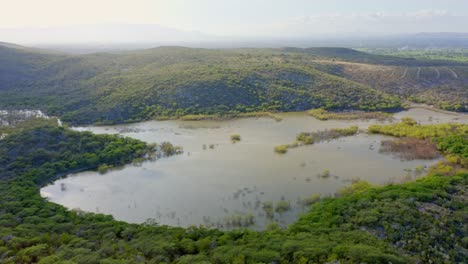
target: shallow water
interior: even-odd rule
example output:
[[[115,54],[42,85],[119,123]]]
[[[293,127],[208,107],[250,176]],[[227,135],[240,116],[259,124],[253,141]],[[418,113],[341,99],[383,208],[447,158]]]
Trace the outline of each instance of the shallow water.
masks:
[[[285,156],[274,153],[273,146],[293,142],[297,133],[359,125],[362,129],[377,121],[320,121],[303,114],[282,114],[284,121],[278,122],[267,118],[220,121],[155,121],[125,125],[101,127],[80,127],[75,130],[86,130],[98,133],[117,133],[150,142],[169,141],[184,148],[184,154],[162,159],[155,162],[145,162],[138,166],[129,165],[102,175],[96,172],[83,172],[59,180],[41,190],[42,195],[69,208],[78,208],[86,211],[112,214],[116,219],[137,223],[153,217],[158,223],[176,226],[205,225],[227,229],[237,227],[229,224],[234,217],[251,215],[256,221],[250,228],[261,229],[273,221],[284,226],[294,221],[306,208],[296,202],[313,194],[332,195],[340,188],[349,184],[351,180],[359,178],[376,184],[381,184],[404,177],[409,174],[414,175],[410,170],[418,166],[428,166],[436,161],[401,161],[390,155],[378,154],[378,148],[383,136],[363,134],[289,150]],[[421,109],[414,109],[396,114],[396,118],[410,116],[423,123],[456,122],[468,123],[467,116],[454,116]],[[291,210],[281,214],[275,213],[273,219],[265,215],[262,204],[269,201],[274,204],[283,199],[291,204]],[[230,134],[240,134],[243,140],[234,144],[230,141]],[[330,170],[331,177],[326,178],[318,177],[325,170]]]

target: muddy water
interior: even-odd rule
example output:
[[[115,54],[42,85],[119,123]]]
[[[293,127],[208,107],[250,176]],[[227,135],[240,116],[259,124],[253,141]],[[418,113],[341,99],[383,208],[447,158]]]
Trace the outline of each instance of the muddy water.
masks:
[[[410,175],[415,176],[414,168],[418,166],[428,166],[436,161],[402,161],[391,156],[378,153],[379,143],[385,137],[364,134],[289,150],[286,155],[275,154],[273,148],[277,145],[293,142],[297,133],[357,125],[364,128],[377,121],[319,121],[306,114],[283,114],[283,119],[280,123],[268,118],[221,121],[155,121],[119,126],[74,128],[78,130],[87,130],[96,133],[117,133],[149,142],[169,141],[184,148],[184,154],[151,162],[145,162],[139,166],[131,165],[102,174],[95,172],[78,173],[57,181],[41,190],[42,195],[71,209],[76,208],[86,211],[111,214],[118,220],[139,223],[151,218],[162,224],[177,226],[204,225],[227,229],[238,227],[239,223],[250,223],[249,228],[261,229],[274,221],[284,226],[292,222],[307,208],[297,201],[314,194],[331,195],[354,179],[362,179],[378,185]],[[407,112],[397,113],[396,118],[410,116],[424,123],[453,122],[468,123],[467,116],[456,116],[419,109],[413,109]],[[290,204],[291,210],[269,216],[263,208],[264,202],[272,202],[274,206],[282,199]],[[241,134],[242,140],[234,145],[230,140],[230,134]],[[330,170],[330,177],[319,177],[326,170]]]

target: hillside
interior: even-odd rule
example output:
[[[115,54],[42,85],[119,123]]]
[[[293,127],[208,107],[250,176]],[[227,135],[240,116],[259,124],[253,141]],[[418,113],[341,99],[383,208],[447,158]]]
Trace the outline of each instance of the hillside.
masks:
[[[67,55],[46,53],[38,51],[0,47],[0,108],[38,108],[51,115],[58,115],[70,123],[122,122],[159,117],[174,117],[189,114],[222,114],[238,112],[267,111],[301,111],[313,108],[323,107],[329,110],[377,110],[392,111],[402,108],[401,101],[413,96],[420,101],[442,103],[446,109],[468,111],[466,88],[468,81],[468,66],[461,63],[438,61],[428,61],[369,54],[344,48],[278,49],[242,49],[222,50],[194,49],[178,47],[165,47],[114,54],[101,53],[85,55]],[[447,85],[452,90],[447,94]]]

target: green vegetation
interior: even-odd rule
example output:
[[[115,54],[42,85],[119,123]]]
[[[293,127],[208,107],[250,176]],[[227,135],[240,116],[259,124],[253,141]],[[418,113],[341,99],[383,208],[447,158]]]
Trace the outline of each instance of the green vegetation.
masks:
[[[262,209],[263,209],[268,218],[273,218],[274,214],[274,210],[273,203],[269,201],[268,202],[264,202],[262,205]]]
[[[321,200],[320,195],[321,194],[315,194],[308,197],[304,198],[300,200],[300,203],[304,206],[309,206]]]
[[[106,164],[103,164],[99,166],[98,167],[97,169],[99,173],[103,174],[107,172],[108,170],[112,168],[113,167]]]
[[[170,156],[178,154],[181,154],[183,151],[182,147],[178,146],[174,146],[169,142],[163,142],[159,145],[160,146],[156,145],[156,148],[160,150],[165,156]]]
[[[252,225],[255,224],[255,216],[251,214],[246,214],[248,215],[235,215],[228,217],[227,216],[224,220],[224,225],[231,228],[247,227]]]
[[[233,134],[232,136],[231,134],[231,138],[230,136],[232,142],[236,142],[241,141],[241,136],[238,134]]]
[[[274,147],[274,151],[279,154],[286,154],[288,150],[288,149],[295,148],[300,146],[299,142],[296,141],[296,142],[289,144],[279,145]]]
[[[391,120],[393,116],[389,113],[379,112],[355,112],[357,111],[349,112],[330,112],[322,108],[317,109],[308,110],[308,114],[320,120],[356,120],[360,119],[365,120],[373,119],[382,120]]]
[[[236,116],[244,118],[255,117],[255,118],[266,117],[270,118],[278,122],[281,121],[282,121],[282,117],[278,115],[274,114],[270,112],[251,112],[247,113],[240,113]]]
[[[98,123],[103,124],[131,122],[153,118],[162,119],[183,117],[189,120],[205,119],[209,116],[241,116],[246,113],[258,112],[255,116],[265,112],[298,111],[322,107],[329,110],[391,111],[401,109],[401,99],[394,95],[380,91],[372,85],[360,83],[327,71],[328,64],[323,65],[317,56],[307,52],[288,50],[260,49],[214,50],[166,47],[115,54],[95,54],[75,56],[40,53],[36,51],[0,46],[0,68],[3,73],[0,77],[0,108],[19,108],[40,109],[52,116],[59,116],[66,122],[75,124]]]
[[[375,111],[395,111],[404,108],[404,102],[409,101],[431,104],[444,109],[456,111],[468,111],[467,97],[468,63],[447,60],[439,61],[420,59],[408,59],[370,54],[342,48],[286,49],[248,49],[216,50],[167,47],[113,54],[102,53],[76,56],[48,53],[22,48],[0,46],[0,109],[40,109],[52,116],[58,116],[67,123],[78,124],[97,123],[101,124],[122,123],[150,119],[181,118],[185,120],[193,120],[247,116],[267,116],[277,119],[274,115],[261,113],[292,111],[301,111],[320,108],[341,114],[327,116],[319,113],[312,113],[320,118],[343,118],[347,119],[364,118],[389,118],[384,114]],[[370,112],[365,114],[354,110]]]
[[[404,118],[400,123],[388,125],[373,125],[368,128],[369,133],[376,133],[394,136],[397,137],[409,137],[419,139],[426,139],[435,144],[438,150],[447,155],[447,161],[463,168],[468,168],[468,125],[455,123],[447,124],[423,125],[418,125],[412,118]],[[444,164],[441,164],[441,169],[444,170]],[[450,164],[449,168],[453,168]]]
[[[288,147],[289,149],[288,145],[278,145],[280,146],[275,146],[274,149],[275,152],[280,154],[284,154],[287,153]]]
[[[450,49],[444,48],[418,49],[403,49],[405,50],[397,49],[390,49],[381,48],[377,49],[358,49],[366,52],[371,52],[375,54],[383,55],[392,56],[403,58],[409,58],[426,60],[441,61],[447,61],[463,63],[468,63],[468,49],[464,48],[454,48]]]
[[[142,157],[154,148],[137,140],[110,135],[94,135],[88,132],[78,132],[46,125],[18,130],[0,141],[0,236],[0,263],[16,263],[204,263],[388,263],[461,263],[466,261],[466,200],[468,181],[468,173],[459,171],[453,176],[430,175],[409,183],[379,187],[359,182],[340,192],[340,198],[322,198],[312,197],[306,204],[313,204],[310,210],[286,230],[273,225],[261,232],[243,229],[226,232],[215,229],[197,228],[193,227],[188,229],[160,226],[151,221],[141,225],[131,224],[113,220],[111,216],[83,212],[78,210],[70,211],[41,197],[39,193],[39,187],[67,173],[97,167],[104,164],[117,166]],[[464,141],[456,132],[437,137],[438,146],[446,152],[461,156],[465,156]],[[273,202],[262,204],[266,214],[274,214]],[[251,217],[240,218],[241,225],[251,221]],[[234,224],[239,222],[239,217],[234,217]]]
[[[179,118],[179,120],[185,121],[189,121],[212,120],[225,120],[237,118],[252,118],[252,117],[256,118],[265,117],[273,119],[278,122],[282,120],[282,118],[281,117],[270,112],[258,112],[240,113],[236,113],[230,112],[232,113],[225,113],[209,115],[203,114],[199,114],[185,115]]]
[[[331,176],[330,171],[331,170],[326,169],[328,170],[324,170],[321,174],[320,172],[319,177],[324,178],[329,178]]]
[[[321,131],[311,132],[302,132],[298,134],[294,143],[275,146],[274,150],[276,153],[283,154],[287,153],[287,150],[293,148],[306,145],[312,145],[312,144],[335,139],[342,137],[352,136],[358,133],[358,126],[352,126],[348,128],[339,128]]]
[[[316,143],[327,141],[340,138],[343,137],[352,136],[357,134],[359,130],[357,126],[351,126],[347,128],[337,128],[326,130],[307,133],[305,132],[300,133],[297,137],[297,140],[302,143],[302,144],[307,145],[311,140]]]
[[[307,133],[301,132],[303,133],[298,134],[296,138],[296,140],[300,142],[305,145],[309,145],[314,143],[314,139],[313,136]]]
[[[282,199],[276,203],[275,211],[280,214],[290,210],[291,208],[291,206],[289,202],[283,199]]]

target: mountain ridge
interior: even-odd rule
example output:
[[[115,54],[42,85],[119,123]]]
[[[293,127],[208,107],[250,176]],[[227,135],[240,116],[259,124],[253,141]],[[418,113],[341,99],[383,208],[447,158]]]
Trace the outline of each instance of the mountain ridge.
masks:
[[[416,60],[370,54],[346,48],[317,48],[301,49],[293,48],[271,49],[198,49],[175,46],[166,46],[149,49],[123,52],[118,54],[108,53],[98,53],[83,55],[53,54],[42,53],[35,50],[18,50],[4,47],[0,49],[0,108],[16,108],[21,107],[38,108],[52,115],[57,115],[72,123],[112,122],[117,123],[151,118],[174,117],[190,114],[225,114],[237,112],[268,111],[301,111],[321,107],[331,110],[395,111],[402,108],[402,100],[432,90],[426,97],[437,98],[439,86],[453,85],[456,96],[446,96],[446,88],[443,93],[448,106],[456,105],[458,110],[466,111],[466,97],[463,84],[468,83],[468,66],[462,63]],[[386,78],[381,72],[391,72],[394,78]]]

